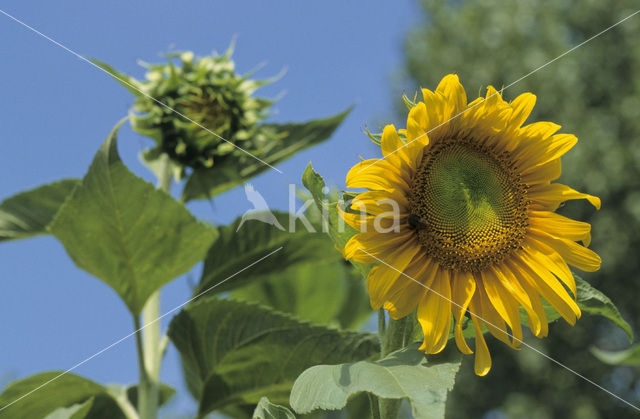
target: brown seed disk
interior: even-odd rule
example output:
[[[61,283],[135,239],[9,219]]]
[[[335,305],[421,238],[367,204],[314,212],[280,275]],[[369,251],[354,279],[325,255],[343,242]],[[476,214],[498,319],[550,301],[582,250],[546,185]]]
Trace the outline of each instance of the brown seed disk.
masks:
[[[418,239],[430,256],[434,258],[444,267],[460,271],[478,271],[502,261],[505,257],[521,247],[526,233],[529,203],[527,196],[527,185],[523,183],[513,160],[508,152],[498,153],[475,139],[467,137],[462,139],[450,138],[441,140],[426,149],[420,166],[413,177],[409,201],[409,208],[414,220],[420,220],[414,226]]]

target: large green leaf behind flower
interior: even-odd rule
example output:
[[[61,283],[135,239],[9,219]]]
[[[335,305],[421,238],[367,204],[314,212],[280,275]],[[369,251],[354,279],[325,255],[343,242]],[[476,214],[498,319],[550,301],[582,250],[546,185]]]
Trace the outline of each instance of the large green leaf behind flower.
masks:
[[[412,406],[413,417],[417,419],[444,419],[445,405],[448,391],[453,388],[455,377],[460,366],[461,356],[453,351],[448,352],[446,357],[432,357],[428,360],[423,352],[418,350],[418,344],[413,344],[376,361],[363,361],[338,365],[317,365],[303,372],[296,381],[291,392],[290,404],[297,413],[308,413],[317,409],[337,410],[345,407],[349,398],[361,392],[368,392],[387,399],[408,399]]]
[[[238,404],[256,404],[264,395],[276,403],[288,403],[290,388],[298,375],[311,366],[325,363],[334,364],[370,358],[378,355],[379,345],[377,336],[364,333],[347,332],[303,322],[286,315],[258,305],[210,296],[203,298],[188,306],[172,320],[168,334],[181,355],[187,381],[190,390],[199,403],[199,414],[203,415],[211,411]]]
[[[351,111],[350,107],[342,113],[322,119],[312,120],[300,123],[274,124],[263,124],[264,128],[276,133],[279,139],[269,144],[262,150],[252,152],[264,162],[262,162],[249,155],[238,155],[238,160],[226,159],[208,169],[196,170],[188,179],[184,189],[182,199],[186,201],[207,198],[230,189],[269,169],[265,162],[272,166],[289,158],[299,151],[327,140]]]
[[[269,275],[262,280],[253,282],[233,291],[232,296],[237,299],[250,302],[257,302],[283,312],[291,314],[300,319],[320,324],[336,325],[348,330],[357,330],[372,313],[369,303],[369,299],[361,277],[351,265],[342,260],[320,263],[309,263]],[[328,251],[340,256],[332,248]]]
[[[577,294],[577,303],[584,314],[601,316],[610,320],[625,332],[630,341],[633,341],[633,332],[630,325],[624,320],[615,304],[605,295],[600,291],[592,286],[582,278],[574,274],[576,282]],[[548,320],[553,321],[561,317],[545,300],[543,303]]]
[[[577,275],[573,274],[576,282],[577,294],[576,301],[583,315],[600,316],[608,319],[625,332],[630,342],[633,341],[633,332],[630,325],[623,319],[618,309],[608,297]],[[561,316],[553,306],[543,299],[542,304],[547,321],[551,323],[561,319]],[[471,338],[475,336],[475,329],[471,325],[468,318],[465,318],[464,333],[466,337]],[[520,318],[523,325],[528,325],[527,315],[524,309],[520,308]],[[486,327],[482,330],[487,333]],[[453,338],[453,332],[450,337]]]
[[[220,236],[207,252],[201,280],[196,290],[196,294],[215,286],[216,293],[237,288],[249,282],[255,282],[268,276],[308,264],[322,264],[336,261],[341,258],[322,232],[309,232],[300,219],[292,220],[293,215],[276,211],[270,212],[253,213],[255,217],[273,215],[281,229],[268,223],[255,219],[244,220],[240,216],[232,224],[219,228]],[[275,251],[269,258],[244,272],[243,270],[257,260]],[[289,228],[292,221],[293,229]]]
[[[188,270],[202,258],[218,233],[213,228],[196,220],[184,206],[165,193],[139,178],[128,170],[118,155],[116,137],[121,121],[110,134],[97,153],[84,179],[61,208],[49,228],[62,243],[76,265],[102,280],[114,289],[134,315],[138,315],[149,296],[160,287]]]

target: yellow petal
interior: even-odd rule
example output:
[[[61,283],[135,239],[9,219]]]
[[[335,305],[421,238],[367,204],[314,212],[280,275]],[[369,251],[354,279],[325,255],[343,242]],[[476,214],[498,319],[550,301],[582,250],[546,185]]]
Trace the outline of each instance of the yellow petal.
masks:
[[[397,319],[404,317],[412,312],[429,288],[435,277],[436,276],[426,270],[435,271],[431,261],[424,253],[417,255],[405,271],[388,291],[389,299],[385,302],[384,307],[389,313],[390,317]]]
[[[504,146],[499,147],[501,151],[505,150],[511,153],[514,159],[518,154],[515,150],[521,149],[532,140],[526,135],[531,133],[529,130],[520,128],[525,121],[529,116],[536,102],[536,96],[530,93],[524,93],[519,96],[510,103],[511,112],[509,115],[509,120],[506,128],[502,134]]]
[[[428,132],[430,128],[430,120],[427,114],[426,105],[422,102],[420,102],[410,110],[407,122],[405,153],[408,166],[416,170],[421,164],[425,148],[430,143]]]
[[[443,138],[448,133],[450,114],[446,114],[448,107],[445,99],[441,94],[433,92],[427,89],[422,90],[427,118],[426,132],[432,140],[437,140]]]
[[[365,213],[357,213],[345,212],[339,205],[335,205],[340,216],[347,224],[360,232],[365,232],[369,231],[368,226],[372,224],[376,216],[368,215]]]
[[[411,239],[380,257],[381,263],[372,269],[367,276],[367,288],[369,293],[372,308],[377,309],[389,298],[392,287],[396,281],[413,260],[417,253],[421,251],[421,247],[413,237]],[[404,284],[409,278],[404,277],[401,280]]]
[[[426,106],[424,102],[418,102],[409,112],[407,120],[407,127],[405,134],[408,142],[425,136],[430,128],[430,115],[428,114]]]
[[[408,221],[408,214],[400,213],[396,218],[395,212],[376,214],[378,215],[369,215],[363,212],[346,212],[338,205],[336,205],[338,213],[344,222],[361,233],[374,232],[408,232],[410,228]],[[337,228],[344,228],[344,226],[339,224]]]
[[[509,326],[512,332],[512,336],[508,336],[511,340],[512,346],[518,346],[522,340],[522,332],[517,303],[514,300],[512,296],[507,293],[491,270],[486,270],[481,273],[483,280],[484,290],[492,306],[500,316]]]
[[[512,156],[515,160],[519,162],[519,166],[523,174],[526,174],[536,170],[538,166],[559,158],[572,148],[577,142],[577,138],[571,134],[557,134],[545,140],[535,142],[520,148]]]
[[[350,203],[351,208],[355,211],[360,211],[372,215],[378,215],[387,212],[394,212],[396,209],[398,214],[406,214],[409,204],[405,194],[396,191],[392,192],[384,191],[369,191],[358,194]]]
[[[438,264],[423,253],[417,256],[404,273],[391,287],[387,293],[390,297],[388,299],[386,308],[388,307],[394,311],[389,311],[389,315],[394,315],[393,319],[403,317],[411,312],[415,306],[421,302],[425,294],[430,291],[438,273]],[[416,290],[415,295],[411,295],[412,290]],[[411,290],[406,284],[411,284]],[[413,299],[417,299],[414,304]],[[412,304],[411,309],[408,308]]]
[[[590,224],[570,219],[554,212],[546,211],[530,211],[528,222],[531,227],[536,229],[545,231],[555,236],[575,241],[579,241],[583,240],[590,234],[591,228]]]
[[[471,315],[475,328],[475,353],[476,351],[474,366],[475,374],[481,376],[485,376],[489,371],[491,367],[491,357],[485,340],[482,331],[482,323],[478,315]],[[470,313],[476,313],[481,311],[480,302],[480,295],[475,295],[470,304]]]
[[[522,181],[529,185],[534,185],[542,183],[547,183],[556,179],[561,175],[561,163],[560,159],[556,159],[542,165],[535,167],[535,170],[531,170],[527,173],[522,175]]]
[[[499,131],[501,127],[493,127],[490,122],[495,122],[488,111],[487,112],[484,106],[485,99],[480,97],[469,103],[465,111],[459,116],[461,129],[462,131],[474,129],[474,131],[479,128],[479,129],[483,130],[482,134],[489,135]]]
[[[369,232],[356,234],[349,239],[345,246],[344,253],[346,258],[365,263],[375,263],[380,261],[373,256],[381,257],[383,253],[387,253],[396,248],[408,242],[413,242],[415,236],[411,230],[398,233],[391,232],[387,233]]]
[[[476,284],[472,274],[465,272],[457,272],[453,278],[453,286],[452,286],[454,306],[452,308],[455,321],[455,329],[454,334],[456,343],[460,351],[465,354],[471,354],[473,351],[469,348],[463,335],[462,326],[462,321],[467,310],[476,288]]]
[[[381,142],[381,148],[383,156],[391,165],[401,169],[401,173],[405,173],[410,174],[412,169],[408,164],[409,160],[404,142],[400,138],[394,126],[392,125],[386,125],[383,131]]]
[[[361,162],[352,167],[347,175],[346,184],[347,188],[365,188],[375,190],[383,190],[390,191],[401,190],[408,194],[410,179],[404,174],[400,173],[398,169],[385,160],[377,159],[370,159]]]
[[[509,120],[513,111],[510,106],[500,98],[498,93],[490,86],[487,92],[487,98],[480,98],[470,103],[465,112],[460,116],[459,135],[467,135],[472,134],[472,136],[480,139],[480,143],[492,149],[497,153],[503,152],[513,141],[514,135],[507,131]]]
[[[498,290],[502,300],[507,310],[507,314],[511,317],[511,322],[513,325],[511,331],[513,347],[518,347],[523,342],[522,325],[520,321],[520,307],[516,300],[501,286],[498,286]]]
[[[442,334],[448,336],[451,319],[451,291],[449,270],[445,269],[439,269],[437,276],[430,289],[425,295],[419,305],[417,313],[417,317],[422,327],[424,337],[424,341],[422,345],[419,349],[424,351],[429,354],[437,353],[441,351],[446,343],[446,338],[442,344]]]
[[[593,251],[570,240],[555,237],[543,231],[534,229],[529,229],[530,233],[535,235],[542,241],[550,246],[570,265],[587,272],[597,271],[600,267],[601,263],[601,258]]]
[[[554,249],[530,235],[523,247],[523,250],[528,253],[530,257],[534,259],[540,264],[545,267],[563,282],[571,291],[576,298],[577,296],[577,292],[575,280],[569,268],[564,260]]]
[[[539,336],[546,325],[546,318],[540,318],[537,311],[534,307],[534,302],[523,286],[513,273],[507,266],[503,264],[499,267],[493,267],[489,268],[489,275],[493,274],[495,278],[501,285],[505,292],[512,296],[525,310],[527,314],[529,327],[534,335]],[[535,297],[539,304],[542,311],[542,305],[536,295]]]
[[[545,121],[539,121],[527,125],[521,128],[518,134],[531,141],[539,141],[544,140],[550,137],[558,131],[562,127],[559,125],[551,122]]]
[[[548,270],[529,258],[523,252],[520,257],[511,259],[511,267],[523,280],[528,282],[530,286],[537,290],[558,312],[572,326],[580,315],[580,309],[561,284]]]
[[[511,127],[518,128],[523,124],[530,114],[535,105],[536,101],[536,96],[530,93],[523,93],[511,102],[511,106],[513,110],[510,120],[509,124]]]
[[[515,347],[512,343],[510,334],[508,333],[505,321],[496,310],[487,295],[486,291],[486,287],[483,280],[479,274],[473,276],[475,276],[478,287],[477,293],[480,297],[481,305],[481,311],[479,314],[490,333],[495,337],[508,345]]]
[[[412,281],[412,280],[401,277],[395,282],[403,282],[401,289],[392,296],[383,304],[383,308],[388,311],[390,317],[396,320],[407,316],[414,310],[426,291],[421,284]]]
[[[512,111],[510,106],[502,99],[501,94],[493,86],[489,85],[487,88],[485,99],[485,108],[500,108],[509,109],[509,116]]]
[[[555,183],[553,184],[545,184],[532,186],[527,193],[528,198],[532,200],[534,204],[538,204],[551,210],[557,209],[560,204],[568,200],[581,199],[587,199],[596,209],[600,209],[601,205],[601,200],[597,197],[579,192],[565,185]]]
[[[446,112],[450,117],[454,117],[465,110],[467,105],[467,99],[465,91],[459,80],[458,76],[454,74],[449,74],[442,79],[437,87],[436,92],[441,94],[445,98],[450,110]]]

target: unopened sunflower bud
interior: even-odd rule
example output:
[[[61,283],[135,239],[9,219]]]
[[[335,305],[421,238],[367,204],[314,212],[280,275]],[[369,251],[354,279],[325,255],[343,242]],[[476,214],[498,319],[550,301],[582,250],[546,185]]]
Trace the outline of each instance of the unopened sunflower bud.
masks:
[[[273,102],[267,99],[252,97],[254,91],[270,81],[257,81],[235,73],[235,65],[231,58],[231,47],[225,54],[196,58],[192,52],[171,53],[166,64],[147,65],[149,70],[144,81],[137,81],[137,85],[147,95],[138,95],[133,107],[132,124],[135,131],[155,139],[158,151],[166,153],[183,173],[186,168],[196,169],[213,167],[217,162],[243,152],[238,147],[249,152],[261,149],[276,136],[258,124],[268,115],[268,110]]]

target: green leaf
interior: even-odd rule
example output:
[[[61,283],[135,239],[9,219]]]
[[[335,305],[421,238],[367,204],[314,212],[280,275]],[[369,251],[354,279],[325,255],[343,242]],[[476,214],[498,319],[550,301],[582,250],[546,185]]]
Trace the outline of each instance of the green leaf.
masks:
[[[285,407],[271,403],[267,397],[262,397],[259,402],[252,416],[252,419],[295,419],[295,415],[291,411]]]
[[[129,171],[118,156],[116,135],[122,120],[110,134],[96,155],[81,185],[77,187],[58,213],[50,226],[50,230],[62,243],[76,265],[102,280],[114,289],[123,300],[134,316],[138,315],[149,296],[163,285],[187,271],[203,257],[216,235],[216,231],[211,227],[196,220],[183,205],[174,200],[170,195],[158,190]]]
[[[81,181],[77,179],[66,179],[61,181],[41,186],[37,188],[17,194],[7,199],[0,204],[0,241],[25,238],[42,234],[47,234],[47,227],[69,195]]]
[[[607,318],[623,330],[627,335],[630,341],[633,341],[633,332],[631,327],[622,317],[617,308],[609,298],[580,277],[574,274],[577,291],[577,303],[583,313],[602,316]],[[561,317],[559,313],[543,298],[542,302],[548,322],[553,322]],[[522,308],[520,314],[522,323],[527,325],[527,316]],[[470,333],[470,337],[474,334]]]
[[[176,391],[175,389],[168,385],[160,382],[159,387],[159,397],[158,401],[160,406],[164,405],[166,403],[175,395]],[[128,401],[134,406],[137,406],[138,400],[138,386],[134,384],[133,386],[129,386],[125,389]]]
[[[324,218],[323,222],[330,237],[338,248],[344,249],[345,245],[352,236],[358,233],[358,231],[345,223],[338,213],[337,206],[339,202],[329,202],[327,190],[324,179],[312,167],[310,162],[302,175],[302,179],[303,185],[308,189],[312,196],[317,207],[322,213]],[[371,265],[350,261],[361,273],[366,278],[371,267]]]
[[[109,74],[132,93],[136,96],[140,96],[142,95],[141,91],[142,87],[139,82],[135,79],[124,74],[119,72],[109,65],[96,59],[90,59],[90,61]]]
[[[46,416],[45,419],[84,419],[89,413],[93,404],[93,398],[91,398],[82,403],[75,404],[67,408],[62,407],[57,409],[51,413]]]
[[[316,365],[303,372],[296,381],[291,392],[290,404],[297,413],[307,413],[317,409],[341,409],[346,405],[349,398],[361,392],[368,392],[387,399],[407,399],[411,402],[414,419],[432,419],[444,417],[447,392],[453,388],[455,377],[460,365],[461,359],[460,355],[451,351],[446,356],[426,358],[423,352],[418,350],[418,344],[413,344],[377,361],[362,361],[339,365]]]
[[[143,150],[139,155],[139,159],[158,179],[164,176],[165,165],[169,166],[167,170],[171,173],[174,179],[179,182],[181,179],[181,170],[179,166],[173,162],[167,154],[162,152],[162,150],[158,148]]]
[[[261,125],[265,129],[274,131],[280,140],[272,145],[267,149],[254,153],[258,158],[271,165],[275,165],[289,158],[299,151],[303,149],[327,140],[344,120],[352,108],[350,108],[343,112],[327,118],[308,121],[303,123],[269,124]],[[247,155],[244,163],[239,167],[236,159],[229,159],[214,163],[214,167],[195,171],[188,179],[183,192],[182,200],[186,202],[190,200],[209,198],[232,188],[269,169],[268,166],[252,157]]]
[[[0,418],[25,419],[39,418],[56,419],[82,419],[86,417],[94,419],[117,419],[126,417],[122,410],[124,405],[132,411],[137,403],[137,386],[101,385],[83,377],[74,374],[61,371],[50,371],[41,373],[10,383],[0,395]],[[175,390],[166,384],[160,383],[159,405],[165,404],[175,394]],[[119,400],[122,396],[127,400]]]
[[[82,405],[91,400],[88,417],[95,418],[124,418],[122,411],[116,402],[111,396],[106,387],[80,376],[69,373],[62,375],[63,371],[52,371],[38,374],[10,383],[0,395],[0,418],[25,419],[42,418],[51,413],[62,414],[58,409],[63,408],[72,408],[76,405]],[[85,407],[81,407],[71,414],[76,414]],[[34,390],[32,394],[26,394]]]
[[[290,214],[275,212],[254,213],[254,216],[275,216],[275,220],[285,229],[284,231],[263,221],[255,220],[246,220],[244,224],[241,216],[230,225],[220,228],[220,237],[210,248],[206,257],[201,280],[195,293],[197,294],[218,284],[215,289],[216,293],[236,288],[248,282],[266,278],[267,275],[278,273],[309,263],[319,264],[339,260],[339,255],[323,234],[309,232],[300,219],[296,219],[294,232],[289,226]],[[268,259],[235,276],[230,281],[220,282],[246,268],[260,258],[274,252]]]
[[[640,345],[634,345],[624,350],[616,351],[608,351],[593,347],[591,349],[592,354],[602,362],[612,365],[619,365],[640,366]]]
[[[357,329],[372,312],[369,303],[369,299],[361,277],[353,268],[343,260],[319,263],[310,262],[297,268],[271,274],[265,280],[252,283],[233,291],[232,296],[236,299],[249,302],[257,302],[283,312],[293,315],[297,318],[319,324],[328,324],[337,325],[344,329]],[[337,254],[332,248],[327,251]],[[325,240],[330,240],[324,235]]]
[[[607,318],[623,330],[625,331],[630,341],[633,342],[633,332],[631,327],[622,317],[618,309],[608,297],[598,290],[593,287],[587,282],[578,276],[574,274],[577,288],[577,299],[578,305],[583,312],[593,315],[599,315]]]
[[[190,389],[199,402],[199,414],[203,415],[226,406],[240,404],[256,404],[264,395],[276,403],[286,403],[294,380],[302,371],[316,364],[349,362],[374,356],[379,352],[378,338],[374,335],[365,333],[345,332],[301,322],[291,317],[257,305],[210,296],[199,300],[187,307],[172,320],[168,333],[172,341],[180,353]]]

